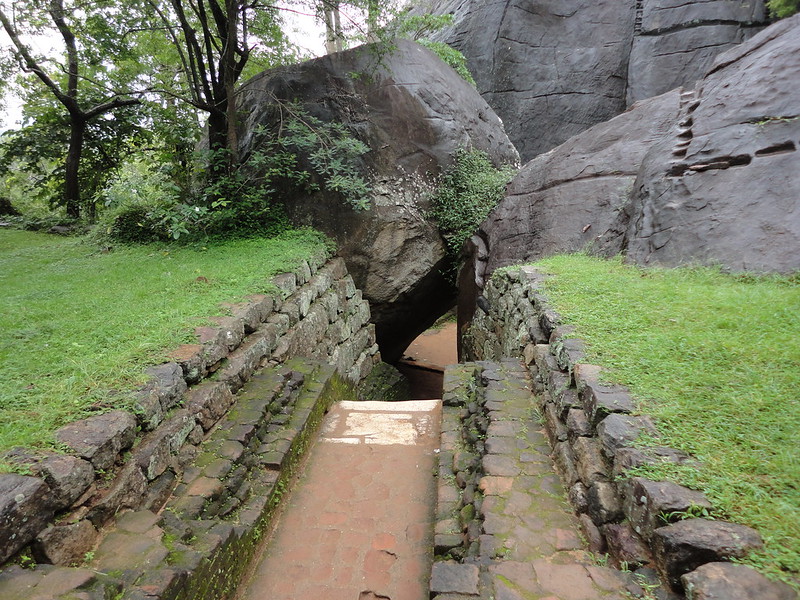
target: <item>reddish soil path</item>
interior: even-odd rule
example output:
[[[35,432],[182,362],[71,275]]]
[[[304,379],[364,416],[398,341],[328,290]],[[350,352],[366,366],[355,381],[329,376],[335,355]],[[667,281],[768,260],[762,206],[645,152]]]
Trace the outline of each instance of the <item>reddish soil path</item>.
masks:
[[[439,445],[441,406],[439,401],[391,403],[371,402],[344,402],[336,405],[326,417],[320,437],[312,449],[303,475],[297,483],[259,565],[239,596],[240,600],[424,600],[428,598],[435,498],[434,458]]]
[[[442,381],[444,368],[448,365],[458,363],[456,342],[457,330],[456,323],[449,323],[442,327],[429,330],[417,337],[404,352],[403,359],[396,364],[400,372],[407,377],[411,386],[411,398],[416,400],[440,398],[442,393]]]
[[[458,363],[456,338],[457,334],[457,323],[447,323],[443,327],[426,331],[416,338],[404,352],[404,359],[409,357],[412,361],[443,368],[448,365]]]

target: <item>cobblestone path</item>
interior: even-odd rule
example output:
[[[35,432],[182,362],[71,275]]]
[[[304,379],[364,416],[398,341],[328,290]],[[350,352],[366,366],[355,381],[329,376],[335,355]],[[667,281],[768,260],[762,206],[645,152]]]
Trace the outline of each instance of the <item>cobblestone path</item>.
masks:
[[[433,513],[435,501],[435,452],[439,444],[441,405],[438,400],[395,403],[365,402],[344,402],[336,405],[326,417],[319,440],[312,448],[304,474],[297,483],[262,559],[240,595],[240,600],[423,600],[429,597],[428,585],[432,558]]]

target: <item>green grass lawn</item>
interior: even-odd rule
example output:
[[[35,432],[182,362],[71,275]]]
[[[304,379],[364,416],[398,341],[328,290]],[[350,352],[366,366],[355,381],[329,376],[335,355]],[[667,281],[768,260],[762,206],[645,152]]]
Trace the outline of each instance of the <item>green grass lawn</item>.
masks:
[[[141,384],[143,367],[162,362],[167,352],[182,343],[194,341],[192,331],[208,317],[223,314],[219,303],[237,300],[248,294],[268,291],[270,276],[296,267],[301,261],[326,247],[321,235],[308,231],[294,232],[272,239],[249,239],[201,247],[161,246],[121,247],[105,254],[81,240],[0,228],[0,432],[0,453],[16,445],[50,447],[54,429],[91,411],[125,404],[125,393]]]
[[[800,277],[735,276],[704,268],[643,269],[580,255],[553,257],[537,264],[543,270],[556,275],[546,281],[547,294],[565,322],[576,325],[580,336],[589,343],[589,360],[605,367],[608,380],[626,385],[640,401],[640,411],[655,416],[662,438],[661,443],[693,453],[703,463],[700,469],[658,467],[644,472],[652,477],[664,477],[706,492],[719,511],[719,516],[758,528],[766,542],[765,550],[747,560],[767,572],[779,575],[800,574]]]

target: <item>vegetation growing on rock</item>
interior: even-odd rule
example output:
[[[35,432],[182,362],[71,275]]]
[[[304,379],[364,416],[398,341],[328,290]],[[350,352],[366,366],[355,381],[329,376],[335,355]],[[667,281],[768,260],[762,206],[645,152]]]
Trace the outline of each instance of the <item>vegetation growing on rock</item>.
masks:
[[[464,243],[502,198],[506,187],[516,170],[510,166],[496,168],[491,162],[486,154],[478,150],[461,148],[455,154],[453,164],[440,178],[436,191],[432,194],[430,215],[438,224],[439,229],[446,243],[450,264],[450,269],[454,272],[457,268],[461,249]]]

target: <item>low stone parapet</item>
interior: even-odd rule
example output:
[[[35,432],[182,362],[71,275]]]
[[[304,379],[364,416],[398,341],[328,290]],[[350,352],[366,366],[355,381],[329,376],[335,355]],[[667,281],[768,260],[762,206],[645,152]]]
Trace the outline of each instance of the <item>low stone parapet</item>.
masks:
[[[575,337],[574,328],[564,324],[543,293],[542,276],[534,267],[524,266],[497,270],[485,286],[480,304],[468,328],[462,334],[462,351],[468,360],[500,360],[505,357],[519,357],[527,366],[533,379],[533,389],[552,448],[552,455],[592,551],[610,553],[618,563],[634,569],[655,570],[675,592],[688,592],[690,597],[705,598],[704,589],[744,590],[755,577],[765,586],[763,596],[797,598],[790,587],[764,579],[751,568],[741,565],[736,570],[712,568],[700,570],[704,564],[740,558],[763,544],[757,531],[743,525],[699,517],[713,517],[714,506],[704,494],[668,481],[651,481],[628,473],[634,467],[665,462],[690,463],[696,459],[679,450],[658,445],[658,432],[651,418],[640,413],[638,403],[624,386],[605,384],[600,367],[585,363],[583,341]],[[643,437],[656,441],[649,445],[633,444]],[[729,600],[752,598],[746,595],[730,595]],[[716,581],[716,576],[735,579]]]
[[[193,519],[227,518],[244,510],[242,493],[227,484],[246,480],[255,440],[259,440],[257,451],[275,472],[284,468],[289,439],[273,438],[281,428],[308,416],[309,407],[295,405],[299,400],[295,392],[311,382],[303,379],[273,382],[280,397],[263,396],[257,403],[248,397],[247,382],[263,368],[276,367],[298,356],[327,365],[327,379],[333,370],[348,385],[357,386],[380,360],[368,304],[355,287],[340,257],[327,262],[321,253],[295,270],[272,279],[278,292],[271,295],[254,295],[245,303],[226,306],[231,315],[214,319],[215,325],[197,328],[197,343],[181,346],[171,354],[172,361],[146,369],[149,381],[129,398],[130,409],[120,409],[71,423],[56,431],[55,437],[68,454],[22,450],[12,451],[4,458],[26,474],[0,474],[0,564],[10,560],[22,564],[49,563],[65,566],[88,563],[105,532],[124,511],[159,511],[173,492],[186,492],[168,508]],[[259,429],[269,428],[262,440]],[[249,484],[264,487],[269,481]],[[0,574],[0,592],[5,580]]]

